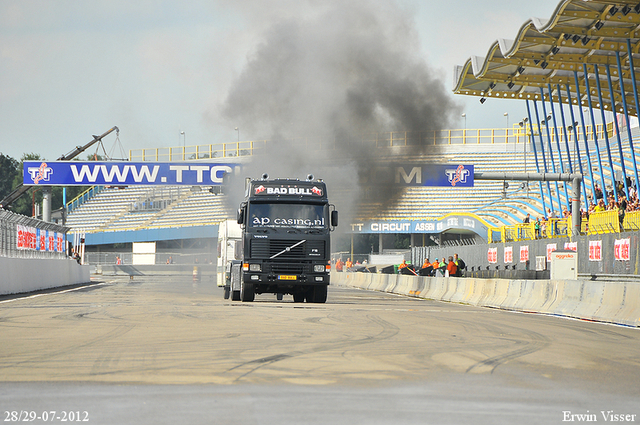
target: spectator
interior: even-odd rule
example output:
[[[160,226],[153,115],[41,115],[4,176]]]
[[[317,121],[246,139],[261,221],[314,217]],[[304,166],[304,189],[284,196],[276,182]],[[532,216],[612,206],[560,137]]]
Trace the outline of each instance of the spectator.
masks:
[[[627,206],[627,202],[625,196],[621,196],[620,201],[618,208],[618,214],[620,229],[620,231],[624,230],[623,224],[625,215],[626,213]]]
[[[454,256],[454,262],[457,268],[457,271],[456,276],[460,277],[463,276],[463,272],[466,267],[466,266],[465,262],[461,259],[459,257],[457,253],[455,253]]]
[[[452,276],[450,277],[456,276],[457,272],[457,267],[453,260],[453,256],[449,256],[448,260],[448,264],[446,266],[446,271],[448,272],[448,276]]]
[[[335,265],[337,273],[338,272],[342,272],[343,270],[344,265],[341,259],[342,258],[338,258]]]

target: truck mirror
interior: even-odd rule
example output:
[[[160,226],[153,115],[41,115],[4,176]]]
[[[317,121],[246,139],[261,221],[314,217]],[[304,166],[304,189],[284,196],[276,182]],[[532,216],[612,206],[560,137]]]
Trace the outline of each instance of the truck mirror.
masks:
[[[244,208],[239,208],[237,212],[237,223],[241,225],[244,223]]]
[[[332,211],[331,212],[331,226],[333,227],[337,227],[338,225],[338,211],[334,210]]]

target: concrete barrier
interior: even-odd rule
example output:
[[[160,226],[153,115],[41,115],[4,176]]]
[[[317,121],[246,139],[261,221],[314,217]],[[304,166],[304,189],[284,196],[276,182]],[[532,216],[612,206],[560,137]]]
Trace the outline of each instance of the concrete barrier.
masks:
[[[435,300],[453,302],[511,310],[542,313],[640,327],[640,284],[631,282],[603,282],[568,280],[522,280],[428,277],[419,277],[403,275],[368,274],[356,273],[332,273],[332,283],[338,285],[356,287]],[[367,283],[357,286],[362,279],[357,274],[366,276]]]
[[[626,283],[625,286],[625,292],[623,304],[615,317],[617,319],[616,323],[622,323],[631,326],[638,326],[638,322],[640,322],[640,284]]]
[[[29,259],[0,257],[0,295],[26,293],[41,290],[90,282],[90,267],[77,264],[75,260],[55,259]]]

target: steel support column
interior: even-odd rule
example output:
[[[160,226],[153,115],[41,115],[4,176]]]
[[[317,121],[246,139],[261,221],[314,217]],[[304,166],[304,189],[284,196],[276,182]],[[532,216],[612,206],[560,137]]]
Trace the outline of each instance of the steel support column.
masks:
[[[530,108],[529,101],[527,98],[526,102],[528,117],[530,127],[531,137],[532,146],[536,163],[536,169],[539,173],[539,164],[537,154],[537,150],[535,144],[535,135],[533,127],[533,123]],[[541,199],[543,208],[543,212],[546,211],[545,199],[542,184],[539,184]]]
[[[581,124],[583,130],[584,144],[587,161],[591,183],[592,191],[592,203],[596,204],[595,203],[596,190],[595,189],[595,180],[593,176],[593,170],[590,156],[588,140],[584,118],[580,101],[581,97],[579,80],[578,76],[577,71],[574,71],[574,77],[576,85],[576,90],[577,104],[580,112],[580,116]],[[603,194],[606,189],[605,187],[602,188]],[[582,163],[580,169],[582,173]],[[580,164],[582,161],[579,156]]]
[[[577,126],[578,123],[575,119],[572,103],[570,88],[568,84],[566,84],[567,96],[568,103],[571,117],[572,121],[572,126],[574,134],[574,149],[576,154],[576,158],[578,163],[578,169],[583,176],[585,175],[583,169],[582,162],[580,159],[580,155],[579,140]],[[582,182],[583,194],[585,201],[586,206],[588,202],[588,198],[586,188],[586,184],[583,177]]]
[[[603,191],[606,187],[606,181],[604,176],[604,172],[602,164],[601,155],[599,147],[599,142],[597,136],[597,131],[591,98],[591,90],[588,77],[587,64],[586,66],[586,62],[583,66],[583,70],[585,81],[585,87],[592,126],[593,137],[596,150],[596,156],[598,161],[599,171],[603,188]],[[615,186],[615,180],[613,175],[612,178],[613,186]]]
[[[621,64],[619,52],[616,51],[616,57],[619,77],[620,89],[622,97],[623,104],[623,108],[627,125],[627,129],[628,137],[631,144],[632,142],[632,136],[627,103]],[[619,145],[619,153],[621,157],[622,164],[621,165],[623,172],[623,177],[626,196],[628,197],[628,191],[625,165],[624,164],[624,158],[621,145]],[[632,154],[635,158],[635,153],[632,149]],[[617,187],[613,190],[617,191]]]
[[[636,115],[640,114],[640,101],[639,101],[637,85],[635,75],[635,69],[633,61],[632,49],[630,39],[627,39],[627,47],[630,70],[633,88],[634,99],[635,103],[636,111]],[[635,180],[636,186],[636,193],[640,188],[640,178],[638,174],[638,169],[635,152],[633,144],[633,141],[630,137],[629,144],[632,157],[632,162],[634,169]]]
[[[549,99],[550,103],[551,111],[551,115],[553,119],[553,128],[555,136],[556,141],[556,145],[558,153],[560,173],[564,173],[564,166],[562,156],[561,148],[559,138],[557,122],[556,118],[554,105],[552,95],[552,88],[550,84],[548,84]],[[566,184],[563,184],[563,189],[565,196],[565,200],[567,209],[571,208],[569,197]],[[569,153],[567,150],[567,156]],[[554,170],[555,173],[555,167]]]
[[[620,158],[622,166],[625,171],[624,157],[622,151],[622,144],[620,131],[619,126],[617,119],[617,115],[615,98],[615,94],[613,88],[611,77],[611,73],[609,65],[607,63],[606,67],[608,83],[609,90],[611,95],[611,104],[613,115],[613,120],[615,128],[617,139]],[[628,189],[626,182],[626,178],[625,176],[625,192],[628,199],[629,194]],[[626,172],[624,171],[624,175],[626,176]]]
[[[540,143],[540,147],[543,163],[545,174],[549,171],[547,167],[545,151],[544,147],[544,143],[541,130],[539,132]],[[555,210],[553,203],[553,197],[551,193],[551,189],[550,185],[548,181],[546,181],[547,192],[549,196],[549,202],[551,211],[554,212]],[[537,103],[534,99],[533,103],[537,122],[539,130],[541,128],[541,124],[538,110]],[[537,172],[540,172],[539,168]],[[546,212],[546,209],[543,211]]]
[[[594,64],[599,104],[600,104],[601,118],[604,128],[604,134],[607,152],[610,169],[611,177],[613,181],[615,187],[615,170],[614,170],[612,157],[609,139],[608,132],[606,126],[606,120],[601,88],[598,66]],[[618,202],[618,197],[616,192],[615,197],[616,202]]]
[[[543,112],[545,119],[545,126],[547,137],[547,143],[549,155],[549,161],[550,159],[552,169],[550,170],[554,173],[556,173],[555,160],[554,162],[553,157],[551,139],[551,134],[550,134],[548,118],[544,98],[544,91],[542,87],[540,87],[541,101]],[[562,212],[562,204],[560,198],[560,192],[558,183],[556,180],[555,184],[556,190],[556,195],[558,203],[558,210]],[[545,170],[546,173],[549,170]],[[546,215],[546,212],[542,215]]]

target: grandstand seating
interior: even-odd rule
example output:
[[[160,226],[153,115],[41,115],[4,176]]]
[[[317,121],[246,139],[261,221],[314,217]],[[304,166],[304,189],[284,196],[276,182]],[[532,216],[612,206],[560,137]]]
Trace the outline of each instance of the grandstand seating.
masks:
[[[213,224],[233,216],[234,206],[225,205],[226,196],[211,193],[208,187],[180,188],[167,189],[160,193],[158,188],[137,186],[122,189],[114,188],[105,189],[69,213],[67,224],[74,230],[88,232],[113,231]],[[520,182],[510,182],[509,188],[505,192],[502,181],[476,180],[474,188],[416,187],[407,187],[393,206],[386,209],[382,204],[364,200],[358,207],[355,220],[435,220],[450,212],[472,212],[496,226],[518,223],[528,214],[535,218],[544,215],[543,203],[540,195],[540,184],[545,188],[545,208],[549,207],[549,197],[546,191],[546,183],[530,182],[528,190],[522,188]],[[536,172],[535,157],[532,151],[526,153],[526,171],[522,144],[511,144],[494,145],[478,144],[439,148],[436,157],[438,163],[474,164],[476,172]],[[554,209],[559,212],[567,202],[562,185],[569,183],[561,182],[557,194],[555,183],[550,183]],[[332,201],[340,208],[342,194],[340,188],[332,188]],[[632,157],[628,146],[625,142],[625,165],[628,171],[632,169]],[[606,155],[602,158],[605,177],[610,182],[611,171]],[[411,157],[412,161],[434,162],[434,155],[427,157]],[[613,156],[614,173],[621,168],[619,153],[617,159]],[[584,178],[590,196],[591,178],[587,173]],[[563,168],[566,173],[569,169],[565,153]],[[594,180],[600,184],[599,172],[594,174]],[[561,171],[556,158],[556,173]],[[548,172],[553,168],[548,158]],[[592,160],[592,166],[597,167],[597,161]],[[583,151],[583,165],[586,161]],[[595,151],[590,154],[595,159]]]

